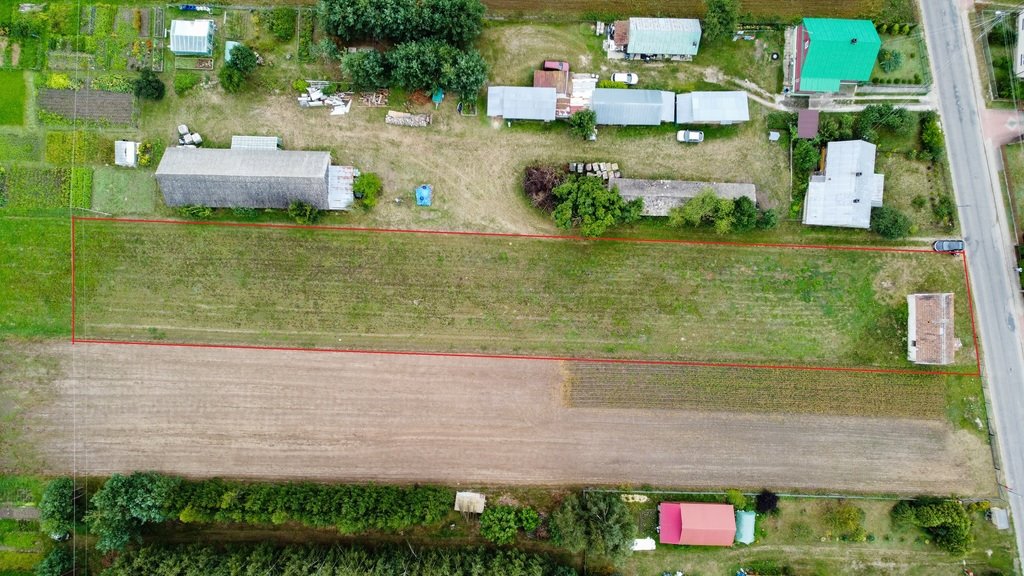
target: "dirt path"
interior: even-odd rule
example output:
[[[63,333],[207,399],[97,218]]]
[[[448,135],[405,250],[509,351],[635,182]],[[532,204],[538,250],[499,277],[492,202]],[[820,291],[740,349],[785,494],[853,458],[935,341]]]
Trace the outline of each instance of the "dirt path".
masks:
[[[31,520],[37,520],[40,516],[38,508],[34,506],[21,506],[17,507],[11,506],[0,506],[0,519]]]
[[[67,472],[76,460],[79,475],[147,468],[190,475],[505,484],[650,484],[697,487],[728,486],[899,492],[973,493],[982,490],[989,471],[980,442],[942,422],[818,416],[775,416],[677,411],[564,408],[559,363],[540,361],[480,360],[329,353],[277,352],[79,344],[56,346],[52,352],[64,355],[69,376],[57,382],[54,404],[34,412],[32,433],[53,472]]]

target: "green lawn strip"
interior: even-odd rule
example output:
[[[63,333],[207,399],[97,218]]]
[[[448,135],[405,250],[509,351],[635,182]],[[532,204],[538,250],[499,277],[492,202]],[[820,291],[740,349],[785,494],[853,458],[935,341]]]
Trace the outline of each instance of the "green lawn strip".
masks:
[[[14,125],[19,126],[24,123],[25,85],[23,72],[19,70],[0,70],[0,125]]]
[[[0,547],[12,548],[23,550],[34,550],[43,542],[43,536],[39,530],[39,523],[30,521],[21,521],[9,519],[0,519]]]
[[[1010,193],[1012,198],[1014,213],[1016,217],[1018,229],[1024,229],[1024,145],[1020,144],[1006,146],[1005,151],[1006,163],[1006,167],[1010,188]]]
[[[900,52],[902,64],[895,70],[891,72],[882,71],[880,64],[877,60],[871,74],[872,83],[875,79],[886,80],[902,80],[904,84],[913,84],[928,83],[929,77],[927,56],[923,41],[915,32],[910,35],[899,35],[881,34],[882,44],[882,49]]]
[[[566,367],[567,402],[574,407],[589,408],[654,409],[767,413],[801,413],[942,420],[948,414],[953,423],[964,419],[959,415],[966,400],[946,384],[952,377],[932,376],[713,367],[697,367],[574,363]]]
[[[0,133],[0,158],[5,162],[23,161],[34,162],[41,160],[42,143],[38,134],[31,132],[19,132],[15,133]]]
[[[107,214],[152,214],[156,208],[156,192],[155,181],[151,172],[113,167],[100,167],[95,170],[93,178],[93,209]]]
[[[30,218],[0,217],[0,301],[5,303],[0,309],[0,335],[39,336],[67,336],[70,332],[70,226],[68,218],[64,216]],[[0,495],[4,485],[0,479]]]
[[[41,552],[0,551],[0,574],[4,571],[30,571],[42,560],[43,556]]]
[[[830,365],[911,367],[905,359],[905,290],[963,290],[962,267],[951,259],[934,255],[598,242],[405,234],[254,229],[81,221],[78,230],[79,335],[90,338],[384,349]]]

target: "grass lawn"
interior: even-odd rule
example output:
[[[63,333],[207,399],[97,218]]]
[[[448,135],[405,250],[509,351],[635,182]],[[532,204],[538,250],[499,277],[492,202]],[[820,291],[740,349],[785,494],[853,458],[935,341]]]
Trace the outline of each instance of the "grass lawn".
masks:
[[[31,218],[0,216],[0,302],[5,303],[0,309],[0,335],[41,336],[67,336],[70,331],[70,227],[67,216]]]
[[[25,90],[24,74],[19,70],[0,70],[0,125],[14,125],[21,126],[24,122]]]
[[[156,209],[156,191],[155,180],[151,172],[113,167],[101,167],[94,171],[92,208],[100,212],[119,215],[128,214],[150,214]]]
[[[701,66],[713,66],[719,68],[725,74],[743,80],[748,80],[773,93],[780,93],[782,89],[783,73],[782,64],[783,60],[784,36],[782,31],[769,30],[753,33],[756,37],[755,41],[724,39],[713,42],[702,42],[698,53],[693,60],[693,64]],[[774,61],[770,58],[774,51],[780,56]]]
[[[0,519],[0,546],[8,548],[23,549],[33,550],[42,543],[44,536],[40,531],[38,522],[32,521],[21,521],[10,519]]]
[[[1017,221],[1018,229],[1024,229],[1024,195],[1024,144],[1016,144],[1005,146],[1006,167],[1010,188],[1010,194],[1013,204],[1013,208]]]
[[[6,162],[21,161],[27,161],[31,162],[41,160],[41,153],[42,145],[40,137],[37,133],[19,133],[0,133],[0,158]]]
[[[886,72],[882,70],[877,60],[871,74],[871,79],[897,79],[904,80],[903,84],[910,84],[927,83],[930,77],[927,56],[919,31],[915,30],[911,35],[902,35],[880,34],[883,49],[900,52],[902,56],[902,65],[892,72]],[[919,78],[921,82],[914,82],[915,77]]]
[[[888,513],[895,502],[879,500],[848,500],[864,512],[863,527],[869,535],[869,541],[857,543],[841,541],[831,535],[824,510],[838,501],[832,499],[784,498],[780,500],[778,515],[758,517],[756,542],[750,546],[736,545],[730,548],[659,546],[655,552],[636,552],[626,562],[621,573],[628,576],[650,575],[681,570],[687,574],[734,574],[740,567],[759,568],[760,573],[823,575],[828,574],[860,574],[955,575],[963,573],[959,560],[926,541],[926,535],[912,527],[894,527]],[[966,567],[985,575],[985,567],[1011,574],[1015,549],[1011,532],[997,532],[981,513],[973,513],[976,547],[965,557]],[[657,538],[654,528],[657,522],[656,501],[632,506],[640,523],[641,535]],[[657,495],[658,500],[693,499],[685,495]],[[879,571],[864,571],[864,566],[884,563],[886,569]],[[772,567],[780,571],[788,567],[789,571],[771,572]]]
[[[915,229],[912,233],[913,236],[932,238],[957,236],[959,232],[958,222],[954,222],[952,226],[940,222],[935,215],[935,210],[943,197],[947,198],[946,202],[954,202],[952,192],[947,183],[947,173],[945,167],[941,165],[936,166],[926,162],[907,159],[903,154],[889,153],[879,154],[876,166],[879,171],[885,175],[885,204],[898,209],[912,219]]]
[[[963,297],[964,279],[960,261],[931,254],[900,254],[571,241],[164,225],[79,221],[77,244],[78,335],[83,338],[150,340],[458,352],[530,354],[827,365],[911,367],[905,359],[905,293],[920,290],[951,290]],[[966,307],[961,306],[957,329],[966,346],[960,356],[968,368],[974,364]]]

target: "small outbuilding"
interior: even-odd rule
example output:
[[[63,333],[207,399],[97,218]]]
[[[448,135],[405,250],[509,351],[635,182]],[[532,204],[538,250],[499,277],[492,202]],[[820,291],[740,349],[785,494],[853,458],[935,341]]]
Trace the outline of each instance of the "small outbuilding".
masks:
[[[884,175],[874,172],[876,145],[862,140],[830,142],[827,147],[824,173],[816,173],[811,176],[805,200],[803,224],[812,225],[869,229],[870,225],[871,208],[883,206]]]
[[[238,46],[241,46],[242,44],[236,41],[229,40],[225,42],[225,47],[224,56],[225,62],[230,62],[233,49]]]
[[[647,57],[683,59],[688,60],[698,53],[702,33],[699,20],[693,19],[635,17],[625,20],[615,22],[613,40],[616,51],[623,52],[630,58]]]
[[[1008,510],[1004,508],[992,507],[988,513],[988,517],[997,530],[1008,530],[1010,526]]]
[[[213,20],[172,20],[170,31],[170,49],[175,55],[184,56],[211,56],[213,52],[213,40],[215,25]]]
[[[480,493],[464,491],[460,491],[456,493],[455,499],[454,510],[459,512],[466,513],[482,514],[485,508],[486,502],[486,496]]]
[[[733,506],[728,504],[663,502],[659,506],[659,538],[661,543],[668,544],[711,546],[732,546],[736,532],[736,519]]]
[[[591,99],[591,107],[595,111],[597,124],[604,125],[658,125],[664,122],[673,122],[675,118],[675,93],[666,91],[604,88],[594,88]]]
[[[818,133],[820,117],[820,110],[809,110],[805,109],[798,112],[797,133],[797,138],[808,139],[812,139],[816,137]]]
[[[736,512],[736,530],[735,541],[740,543],[749,545],[755,541],[756,512],[750,511],[745,511],[741,510]]]
[[[140,143],[132,141],[117,140],[114,144],[115,159],[114,163],[118,166],[129,167],[136,167],[138,159],[138,151]]]
[[[962,345],[954,332],[954,293],[934,293],[932,294],[912,294],[907,296],[908,310],[908,359],[916,364],[937,365],[953,364],[955,353]]]
[[[747,92],[743,91],[721,91],[719,92],[695,92],[676,95],[676,114],[675,122],[679,124],[711,124],[728,125],[750,120]]]
[[[487,116],[492,117],[500,117],[506,120],[538,120],[547,122],[555,120],[557,93],[555,87],[490,86],[488,90],[487,105]]]

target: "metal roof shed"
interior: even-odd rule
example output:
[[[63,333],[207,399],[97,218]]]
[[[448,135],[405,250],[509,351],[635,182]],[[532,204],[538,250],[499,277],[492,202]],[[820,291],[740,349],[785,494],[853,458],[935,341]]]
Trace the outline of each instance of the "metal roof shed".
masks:
[[[278,150],[281,145],[281,141],[279,137],[265,136],[256,136],[234,135],[231,141],[231,149],[268,150]]]
[[[803,224],[843,227],[869,229],[871,208],[882,206],[884,182],[884,175],[874,172],[876,146],[863,140],[850,141],[830,142],[827,148],[824,174],[813,175],[809,184],[805,202]]]
[[[806,35],[803,45],[798,47],[799,92],[838,92],[841,82],[860,82],[869,80],[881,45],[881,40],[871,20],[830,19],[824,18],[804,18],[802,27]]]
[[[680,94],[676,96],[676,122],[682,124],[688,123],[709,124],[720,124],[724,125],[747,121],[750,119],[747,93],[743,91],[724,91],[722,92],[694,92],[687,94]]]
[[[125,141],[119,140],[115,142],[115,165],[127,167],[136,167],[137,163],[137,156],[139,143],[132,141]]]
[[[650,18],[629,18],[627,52],[631,54],[642,54],[680,56],[692,56],[697,54],[701,38],[701,30],[700,21],[693,19]]]
[[[698,545],[705,546],[732,546],[736,532],[736,520],[733,506],[728,504],[662,502],[659,506],[659,539],[662,544]]]
[[[736,512],[736,530],[735,541],[748,545],[753,543],[755,539],[755,526],[756,514],[752,511],[743,511],[741,510]]]
[[[798,112],[797,137],[799,138],[812,139],[816,137],[819,129],[820,114],[820,110],[801,110]]]
[[[598,124],[607,125],[658,125],[665,120],[671,122],[675,114],[673,107],[674,94],[671,92],[652,90],[616,89],[596,88],[592,94],[591,105],[596,114]]]
[[[518,119],[550,121],[555,120],[555,115],[557,96],[556,89],[552,87],[490,86],[488,90],[487,113],[488,117],[501,117],[508,120]]]
[[[328,196],[328,171],[330,164],[329,152],[195,148],[175,147],[166,150],[156,171],[156,178],[168,206],[197,205],[216,207],[285,208],[293,201],[302,201],[321,209],[329,209]]]
[[[193,55],[210,56],[213,51],[213,35],[215,27],[213,20],[172,20],[170,34],[170,50],[177,55]]]

